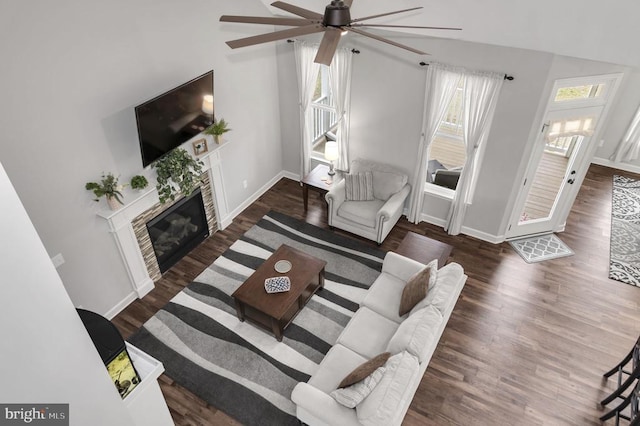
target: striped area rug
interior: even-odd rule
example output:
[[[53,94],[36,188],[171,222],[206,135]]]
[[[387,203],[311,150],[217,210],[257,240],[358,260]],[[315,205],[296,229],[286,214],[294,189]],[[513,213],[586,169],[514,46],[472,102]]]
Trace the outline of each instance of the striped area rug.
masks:
[[[380,273],[384,252],[355,240],[328,231],[275,212],[269,212],[188,286],[147,322],[128,341],[163,362],[167,375],[209,403],[246,425],[297,425],[295,405],[289,397],[298,381],[307,381],[357,309],[368,288]],[[314,296],[285,331],[283,341],[279,342],[271,335],[249,323],[238,320],[231,294],[282,244],[286,244],[326,261],[324,289]]]

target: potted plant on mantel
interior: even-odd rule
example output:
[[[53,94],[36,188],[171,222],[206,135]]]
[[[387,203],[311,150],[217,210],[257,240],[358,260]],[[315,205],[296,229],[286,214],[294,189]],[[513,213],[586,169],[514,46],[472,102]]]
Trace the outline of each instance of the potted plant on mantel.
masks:
[[[223,119],[225,118],[220,118],[219,120],[202,132],[208,135],[213,135],[214,141],[219,145],[222,141],[222,135],[227,132],[231,131],[233,129],[228,128],[228,123]]]
[[[158,192],[159,200],[163,204],[169,200],[175,200],[177,194],[181,193],[185,196],[190,195],[197,187],[200,182],[200,178],[204,164],[200,160],[194,159],[185,149],[178,148],[173,150],[152,164],[151,167],[156,169],[157,177],[157,183],[156,188]]]
[[[123,204],[123,196],[121,191],[126,187],[126,184],[120,185],[118,183],[118,178],[111,173],[105,175],[103,172],[101,182],[87,182],[84,189],[92,191],[96,197],[94,201],[98,202],[101,196],[106,197],[109,207],[113,210],[118,210]]]
[[[145,176],[141,175],[136,175],[131,178],[130,183],[132,189],[139,190],[145,189],[148,185],[148,181]]]

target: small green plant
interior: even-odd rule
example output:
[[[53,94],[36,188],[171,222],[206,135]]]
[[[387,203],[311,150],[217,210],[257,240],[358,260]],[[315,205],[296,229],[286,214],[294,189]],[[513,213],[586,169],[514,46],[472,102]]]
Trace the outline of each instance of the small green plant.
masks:
[[[169,200],[175,200],[177,194],[181,193],[186,196],[190,195],[196,188],[200,182],[200,177],[204,164],[199,160],[195,159],[182,148],[177,148],[155,162],[151,167],[156,169],[157,177],[157,183],[156,187],[159,195],[160,202],[164,203]]]
[[[223,119],[225,118],[220,118],[219,120],[206,129],[203,133],[209,135],[213,135],[216,142],[220,144],[220,138],[223,134],[232,130],[232,129],[228,128],[228,123]]]
[[[130,184],[133,189],[140,190],[146,188],[148,185],[148,181],[145,176],[140,175],[136,175],[131,178]]]
[[[104,196],[109,199],[113,198],[121,204],[123,204],[122,193],[121,191],[125,188],[126,184],[122,185],[118,185],[118,177],[115,177],[112,173],[104,174],[103,172],[101,182],[87,182],[84,189],[92,191],[96,197],[94,201],[99,201],[100,197]]]

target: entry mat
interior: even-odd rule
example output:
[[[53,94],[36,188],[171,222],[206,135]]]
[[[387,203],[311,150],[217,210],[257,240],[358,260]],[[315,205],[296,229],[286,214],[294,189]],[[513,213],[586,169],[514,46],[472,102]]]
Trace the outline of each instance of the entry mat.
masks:
[[[544,235],[524,238],[510,241],[509,243],[520,256],[528,263],[533,263],[572,255],[575,253],[554,234],[548,234]]]

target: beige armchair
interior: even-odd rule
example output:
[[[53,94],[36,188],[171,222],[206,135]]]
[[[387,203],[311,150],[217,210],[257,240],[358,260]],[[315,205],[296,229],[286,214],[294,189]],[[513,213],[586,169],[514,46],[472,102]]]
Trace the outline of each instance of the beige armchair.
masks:
[[[405,200],[410,192],[410,186],[407,182],[409,177],[404,173],[390,166],[366,160],[358,159],[352,161],[350,175],[371,171],[372,178],[373,199],[362,201],[348,200],[346,192],[346,178],[334,186],[325,196],[328,203],[328,222],[329,226],[338,228],[375,241],[381,244],[402,215]]]

